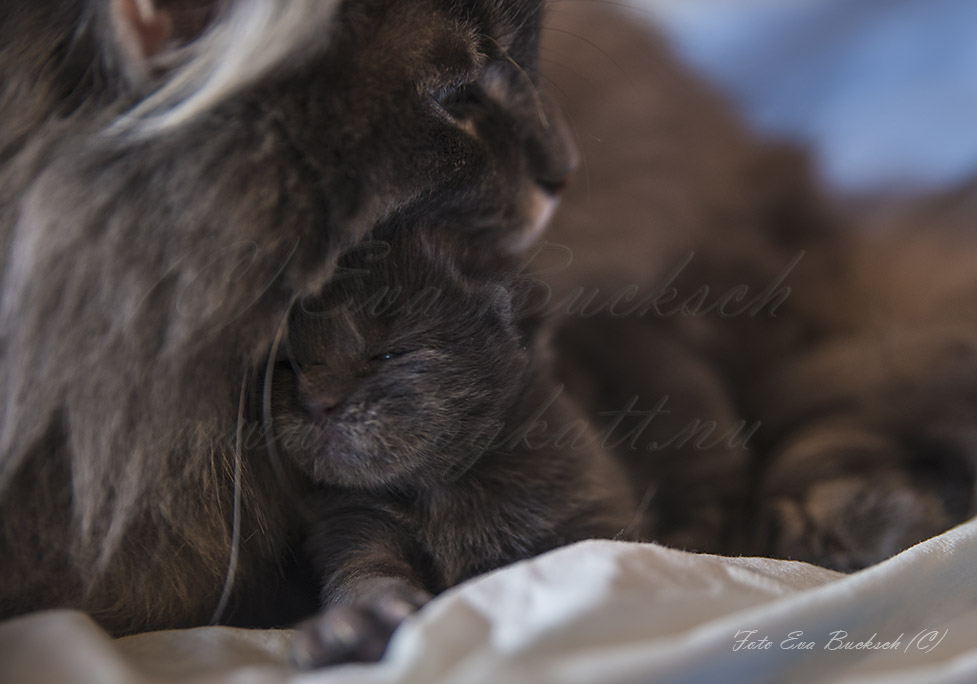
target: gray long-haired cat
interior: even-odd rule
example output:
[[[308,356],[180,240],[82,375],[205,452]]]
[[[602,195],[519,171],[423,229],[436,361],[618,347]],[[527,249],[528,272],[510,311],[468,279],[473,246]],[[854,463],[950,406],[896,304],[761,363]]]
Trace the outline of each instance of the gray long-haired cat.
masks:
[[[0,617],[48,607],[84,608],[113,633],[197,624],[222,616],[231,587],[243,593],[277,562],[294,526],[287,481],[266,457],[247,458],[240,433],[248,381],[263,365],[294,301],[322,290],[341,252],[381,222],[425,220],[454,225],[489,254],[522,247],[539,230],[574,160],[553,113],[548,113],[533,80],[540,19],[539,2],[418,0],[231,0],[43,0],[0,6],[0,370]]]

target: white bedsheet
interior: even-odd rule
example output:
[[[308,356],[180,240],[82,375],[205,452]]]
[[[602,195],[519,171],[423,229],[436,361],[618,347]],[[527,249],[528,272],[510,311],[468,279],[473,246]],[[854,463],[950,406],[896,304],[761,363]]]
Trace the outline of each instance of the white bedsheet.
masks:
[[[388,684],[394,682],[492,684],[556,682],[614,684],[646,682],[844,682],[977,683],[977,522],[970,522],[862,573],[846,576],[802,563],[689,554],[652,545],[596,541],[565,548],[475,580],[439,597],[399,630],[383,663],[373,666],[350,666],[308,674],[293,673],[282,663],[289,632],[212,628],[154,633],[112,641],[79,612],[38,613],[0,625],[0,682],[11,684],[212,682],[217,683]],[[899,640],[896,650],[830,650],[845,642],[882,644]],[[783,648],[801,641],[813,642],[812,651]],[[747,642],[762,643],[762,636],[771,644],[764,650],[747,649]]]

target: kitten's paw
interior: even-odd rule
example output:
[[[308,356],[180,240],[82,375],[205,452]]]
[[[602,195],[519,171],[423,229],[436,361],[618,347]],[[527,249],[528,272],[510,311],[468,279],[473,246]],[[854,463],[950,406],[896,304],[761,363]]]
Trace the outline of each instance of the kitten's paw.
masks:
[[[306,670],[349,662],[375,662],[381,658],[393,633],[404,620],[431,599],[430,594],[416,589],[398,586],[371,602],[360,604],[350,604],[334,606],[299,626],[290,644],[289,660],[297,668]]]
[[[844,572],[856,571],[882,561],[917,543],[948,529],[953,524],[938,498],[932,493],[900,477],[889,475],[876,478],[863,476],[841,477],[813,483],[803,494],[795,497],[780,497],[771,499],[765,509],[761,525],[766,536],[767,553],[776,557],[806,561]]]

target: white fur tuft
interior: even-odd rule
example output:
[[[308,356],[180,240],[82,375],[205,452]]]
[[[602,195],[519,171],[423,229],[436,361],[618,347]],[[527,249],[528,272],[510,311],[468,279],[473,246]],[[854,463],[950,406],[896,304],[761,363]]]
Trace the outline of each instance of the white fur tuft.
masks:
[[[235,0],[225,14],[205,34],[188,46],[182,64],[169,75],[163,85],[115,123],[112,132],[140,138],[151,137],[183,126],[291,59],[324,45],[333,16],[341,0]]]

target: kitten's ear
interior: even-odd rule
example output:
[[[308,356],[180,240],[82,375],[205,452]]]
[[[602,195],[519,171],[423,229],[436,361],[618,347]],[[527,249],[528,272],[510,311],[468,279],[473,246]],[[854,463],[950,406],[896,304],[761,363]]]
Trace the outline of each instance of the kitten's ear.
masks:
[[[200,36],[206,29],[215,14],[216,0],[109,0],[110,30],[124,69],[130,76],[138,80],[146,80],[165,70],[171,61],[167,57]]]

